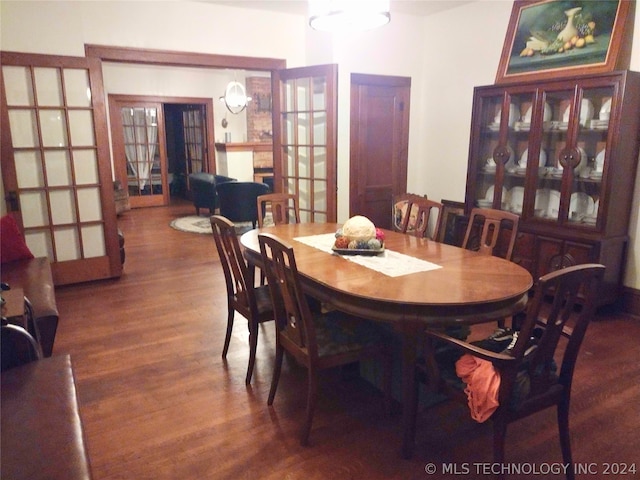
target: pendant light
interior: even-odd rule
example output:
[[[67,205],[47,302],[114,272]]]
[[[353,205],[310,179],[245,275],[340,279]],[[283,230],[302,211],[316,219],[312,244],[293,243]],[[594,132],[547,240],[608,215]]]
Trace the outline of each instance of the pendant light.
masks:
[[[309,0],[309,24],[315,30],[337,32],[367,30],[385,25],[390,21],[390,0]]]
[[[251,98],[246,95],[246,91],[244,85],[236,81],[231,81],[227,86],[224,95],[219,98],[223,101],[228,110],[233,114],[239,114],[246,108]]]

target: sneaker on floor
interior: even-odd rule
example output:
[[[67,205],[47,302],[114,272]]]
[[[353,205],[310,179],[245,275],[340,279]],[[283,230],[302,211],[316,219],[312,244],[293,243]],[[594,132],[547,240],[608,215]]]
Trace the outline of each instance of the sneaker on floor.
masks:
[[[514,332],[509,328],[497,328],[490,336],[485,339],[476,342],[472,342],[473,344],[490,351],[495,352],[502,352],[513,341]]]

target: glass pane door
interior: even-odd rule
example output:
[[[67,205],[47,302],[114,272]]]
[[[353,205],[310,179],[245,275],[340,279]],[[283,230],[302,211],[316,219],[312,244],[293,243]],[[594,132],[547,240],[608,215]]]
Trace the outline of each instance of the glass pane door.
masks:
[[[273,114],[279,116],[278,128],[274,128],[276,135],[275,159],[274,164],[275,175],[278,180],[275,190],[298,195],[301,222],[331,222],[336,220],[336,159],[335,128],[336,102],[335,87],[337,76],[336,66],[311,67],[281,71],[276,79],[279,86],[279,101],[277,111]]]
[[[166,160],[166,147],[163,110],[160,103],[135,101],[116,96],[109,96],[114,156],[114,161],[118,178],[127,188],[132,208],[167,205],[169,201]]]
[[[105,199],[114,200],[106,135],[95,133],[106,131],[106,119],[102,102],[95,103],[92,92],[96,75],[91,69],[99,65],[86,59],[32,55],[2,56],[2,118],[8,120],[2,133],[3,151],[2,162],[5,191],[14,201],[9,203],[8,210],[16,212],[22,223],[27,244],[34,256],[50,258],[56,285],[120,275],[121,265],[118,260],[114,201],[105,203]],[[105,125],[96,129],[96,118]]]

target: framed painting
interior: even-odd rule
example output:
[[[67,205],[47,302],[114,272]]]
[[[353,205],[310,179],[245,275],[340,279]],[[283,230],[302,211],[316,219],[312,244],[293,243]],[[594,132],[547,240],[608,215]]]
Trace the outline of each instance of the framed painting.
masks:
[[[504,83],[539,80],[597,73],[629,68],[635,8],[635,0],[543,0],[515,0],[513,7],[495,83]]]

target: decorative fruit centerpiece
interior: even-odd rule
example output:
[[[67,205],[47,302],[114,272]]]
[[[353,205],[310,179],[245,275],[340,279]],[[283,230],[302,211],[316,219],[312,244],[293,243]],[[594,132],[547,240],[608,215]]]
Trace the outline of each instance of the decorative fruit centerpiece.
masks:
[[[343,251],[343,253],[368,253],[373,254],[381,252],[384,247],[384,232],[376,227],[368,218],[359,215],[350,218],[344,224],[335,234],[334,250]]]

